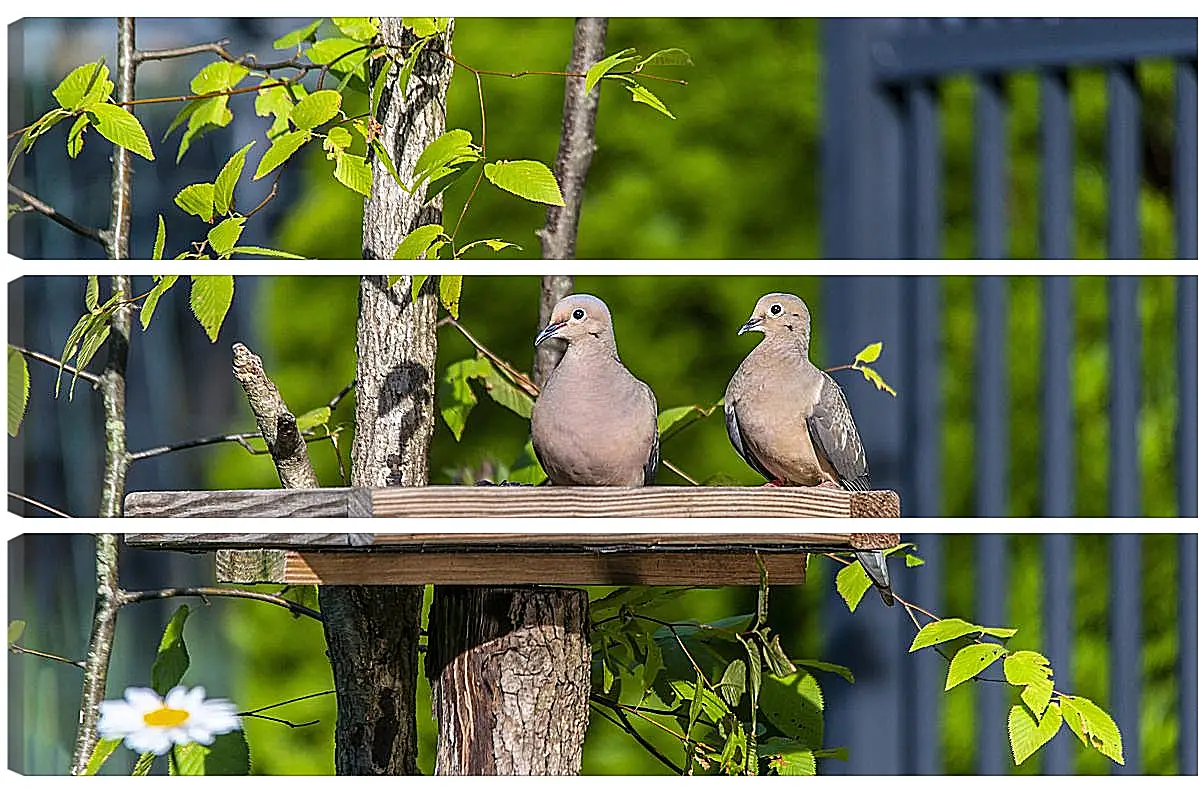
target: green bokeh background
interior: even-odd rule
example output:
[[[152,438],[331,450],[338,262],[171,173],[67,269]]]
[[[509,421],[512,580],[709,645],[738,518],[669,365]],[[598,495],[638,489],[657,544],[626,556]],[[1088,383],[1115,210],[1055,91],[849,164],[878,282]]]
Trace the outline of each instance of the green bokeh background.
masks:
[[[694,259],[816,258],[820,252],[818,195],[819,171],[820,104],[818,20],[613,19],[606,49],[683,47],[696,65],[678,72],[690,86],[651,85],[678,118],[672,122],[610,85],[604,88],[577,249],[579,258]],[[656,389],[660,407],[717,402],[733,369],[752,343],[733,335],[760,293],[780,289],[802,294],[818,317],[819,263],[794,262],[794,276],[754,277],[751,265],[690,263],[667,265],[678,273],[708,270],[736,275],[579,276],[576,289],[601,295],[613,309],[622,359]],[[353,377],[357,282],[350,276],[279,276],[265,281],[254,312],[265,333],[262,355],[272,376],[296,412],[323,404]],[[492,349],[524,370],[531,364],[538,286],[529,266],[506,263],[540,254],[535,231],[544,221],[543,209],[484,184],[462,227],[462,240],[499,236],[524,249],[470,254],[497,260],[491,275],[465,278],[462,322]],[[221,609],[233,698],[246,708],[332,687],[321,630],[307,619],[280,621],[279,610],[246,602]],[[1171,465],[1176,409],[1174,279],[1147,276],[1141,280],[1142,392],[1139,426],[1144,514],[1176,514]],[[1146,535],[1144,541],[1142,764],[1146,773],[1176,773],[1176,539]],[[1073,367],[1078,515],[1106,514],[1109,360],[1104,278],[1074,278],[1076,347]],[[973,510],[973,383],[984,364],[974,362],[974,278],[952,276],[942,281],[943,515],[970,515]],[[485,78],[489,154],[496,158],[555,160],[563,92],[560,78]],[[321,258],[358,258],[361,198],[330,179],[324,153],[310,147],[298,201],[272,246]],[[504,71],[564,69],[573,26],[569,19],[458,19],[453,52],[474,67]],[[1101,258],[1105,251],[1105,89],[1100,73],[1079,70],[1074,77],[1076,253]],[[1065,688],[1108,706],[1108,555],[1106,540],[1094,538],[1076,547],[1074,674]],[[1141,194],[1143,252],[1148,258],[1173,255],[1166,158],[1172,130],[1172,72],[1168,64],[1140,64],[1148,161]],[[971,167],[972,88],[963,77],[943,84],[945,257],[968,258],[973,250]],[[1036,257],[1037,114],[1034,78],[1020,74],[1010,84],[1008,243],[1013,257]],[[515,460],[527,436],[527,422],[482,398],[459,443],[439,422],[429,465],[433,483]],[[308,701],[291,718],[322,720],[298,731],[253,720],[248,728],[256,772],[267,774],[331,773],[334,705],[329,697]],[[1019,276],[1009,280],[1008,354],[1011,409],[1036,409],[1039,394],[1040,280]],[[1012,535],[1010,618],[980,622],[1020,627],[1016,647],[1042,647],[1040,543],[1036,536]],[[753,483],[756,476],[732,453],[718,417],[700,422],[667,444],[664,455],[698,478]],[[827,565],[816,564],[808,586],[776,590],[770,607],[790,653],[818,658],[822,598],[832,589]],[[942,737],[947,773],[975,770],[973,694],[1003,688],[969,685],[953,690],[943,704]],[[658,773],[660,765],[601,719],[589,731],[583,766],[587,773]],[[278,480],[270,463],[230,447],[212,452],[207,488],[272,487]],[[947,539],[945,616],[973,616],[973,541],[961,535]],[[676,616],[711,619],[752,610],[752,591],[697,589],[676,603]],[[476,89],[469,75],[459,70],[449,93],[449,126],[479,131]],[[1010,474],[1010,515],[1038,514],[1039,486],[1035,468]],[[1039,418],[1030,413],[1010,428],[1011,463],[1035,465]],[[442,328],[437,369],[474,353],[458,333]],[[420,766],[430,772],[435,730],[422,682]],[[337,484],[336,462],[327,443],[312,450],[323,484]],[[455,222],[469,187],[469,180],[447,192],[446,220]],[[1104,773],[1109,763],[1089,750],[1078,755],[1077,772]],[[228,427],[240,431],[253,422],[245,409]],[[352,408],[346,403],[333,418],[352,425]],[[1036,772],[1039,758],[1014,771]]]

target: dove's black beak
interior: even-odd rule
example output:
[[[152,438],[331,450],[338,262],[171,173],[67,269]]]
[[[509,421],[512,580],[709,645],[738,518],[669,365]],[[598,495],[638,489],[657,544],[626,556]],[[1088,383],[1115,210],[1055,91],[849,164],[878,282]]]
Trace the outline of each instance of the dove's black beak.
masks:
[[[738,331],[738,335],[753,331],[758,331],[764,319],[763,317],[755,317],[757,318],[752,318],[742,325]]]
[[[534,347],[538,347],[546,340],[554,337],[560,330],[566,326],[566,321],[552,323],[547,326],[539,333],[534,341]]]

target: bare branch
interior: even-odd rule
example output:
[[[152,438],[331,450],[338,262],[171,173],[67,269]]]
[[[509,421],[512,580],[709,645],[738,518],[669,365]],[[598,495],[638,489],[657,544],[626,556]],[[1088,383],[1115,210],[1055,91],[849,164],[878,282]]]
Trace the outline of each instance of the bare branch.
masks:
[[[99,230],[87,227],[56,211],[53,207],[9,182],[7,192],[23,201],[27,206],[74,233],[106,247],[107,243]]]
[[[229,442],[237,442],[253,455],[264,455],[267,451],[257,450],[246,440],[254,438],[262,438],[261,432],[247,432],[203,437],[178,443],[151,448],[129,454],[129,460],[134,461],[206,445]]]
[[[326,690],[318,692],[312,693],[299,697],[264,706],[245,712],[241,712],[241,715],[245,715],[256,714],[309,699],[335,693],[335,690]]]
[[[205,599],[209,597],[225,597],[255,600],[285,608],[295,614],[305,616],[318,621],[324,621],[321,614],[305,606],[274,594],[222,587],[192,587],[172,588],[131,592],[123,592],[122,597],[123,604],[130,604],[152,600],[169,599],[179,597],[199,597]]]
[[[44,510],[63,518],[72,518],[70,515],[39,501],[17,493],[10,490],[7,492],[9,497],[13,498]]]
[[[22,646],[11,642],[8,646],[10,651],[20,654],[26,654],[69,665],[82,669],[86,666],[84,662],[70,659],[65,657],[28,648]]]
[[[100,383],[100,376],[90,372],[65,364],[57,359],[46,354],[24,348],[23,346],[10,344],[9,346],[33,360],[58,368],[75,375],[97,388]]]
[[[80,775],[84,773],[98,738],[97,729],[99,706],[105,695],[109,662],[121,600],[118,570],[118,534],[96,534],[96,601],[85,661],[78,730],[71,768],[71,775]]]
[[[296,419],[290,411],[275,385],[265,373],[261,359],[239,341],[233,344],[233,371],[243,388],[280,477],[282,488],[318,488],[318,482],[307,451],[306,443],[296,424]]]
[[[496,355],[484,345],[456,320],[451,317],[446,317],[438,321],[437,325],[448,324],[456,328],[478,351],[482,353],[496,365],[523,391],[530,396],[535,398],[539,395],[540,389],[527,375],[519,371],[508,362]]]

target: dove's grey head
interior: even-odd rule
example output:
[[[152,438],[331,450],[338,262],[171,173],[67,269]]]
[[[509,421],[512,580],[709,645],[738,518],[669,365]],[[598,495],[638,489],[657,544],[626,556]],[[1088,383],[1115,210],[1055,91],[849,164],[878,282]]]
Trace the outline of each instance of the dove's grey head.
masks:
[[[534,346],[539,346],[548,339],[561,339],[571,346],[588,349],[595,348],[615,351],[615,343],[610,312],[605,303],[597,297],[587,294],[574,294],[562,298],[554,307],[549,323],[536,337]]]
[[[775,341],[786,344],[795,343],[806,357],[810,340],[810,314],[803,300],[795,295],[783,293],[771,293],[763,296],[757,301],[750,319],[738,330],[738,335],[751,331],[757,331],[764,334],[766,342]]]

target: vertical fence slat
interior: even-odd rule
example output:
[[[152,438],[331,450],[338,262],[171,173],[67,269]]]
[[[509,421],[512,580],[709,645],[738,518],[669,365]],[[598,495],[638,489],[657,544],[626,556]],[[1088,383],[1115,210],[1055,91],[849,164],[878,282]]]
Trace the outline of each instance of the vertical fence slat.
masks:
[[[1177,278],[1177,306],[1178,416],[1177,423],[1178,511],[1182,517],[1198,517],[1198,276],[1188,275]],[[1198,533],[1179,536],[1179,661],[1178,666],[1179,760],[1181,774],[1198,775]]]
[[[1178,691],[1179,739],[1179,772],[1184,775],[1198,775],[1198,532],[1179,535],[1179,609],[1178,620],[1179,630]]]
[[[941,257],[941,169],[938,103],[936,86],[919,81],[909,88],[906,127],[907,134],[906,151],[909,155],[910,170],[908,183],[911,194],[908,203],[910,220],[907,226],[910,239],[906,249],[912,258],[932,259]]]
[[[1040,74],[1040,148],[1041,152],[1040,223],[1040,248],[1042,257],[1052,259],[1070,258],[1073,254],[1073,174],[1072,123],[1067,72],[1060,70],[1047,70]]]
[[[1108,212],[1108,258],[1137,258],[1139,254],[1139,217],[1138,213],[1140,141],[1140,102],[1134,74],[1134,65],[1118,64],[1107,69],[1108,110],[1107,115],[1107,135],[1109,183]]]
[[[1198,61],[1179,61],[1175,64],[1175,93],[1176,121],[1174,165],[1173,173],[1175,182],[1174,201],[1177,247],[1177,257],[1184,259],[1198,259]]]
[[[1042,278],[1043,322],[1041,386],[1042,390],[1042,513],[1048,517],[1070,517],[1074,512],[1073,406],[1071,388],[1073,333],[1073,319],[1070,277],[1056,275]],[[1044,569],[1044,624],[1046,652],[1050,653],[1058,685],[1071,686],[1071,659],[1073,644],[1073,539],[1071,534],[1060,533],[1044,537],[1042,553]],[[1048,775],[1072,774],[1075,748],[1071,737],[1058,736],[1046,746],[1042,769]]]
[[[1005,218],[1006,190],[1004,168],[1006,146],[1005,131],[1006,102],[1000,76],[985,75],[977,77],[975,97],[974,161],[975,165],[974,198],[976,212],[975,229],[975,251],[978,258],[1001,258],[1005,256]]]

